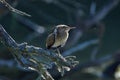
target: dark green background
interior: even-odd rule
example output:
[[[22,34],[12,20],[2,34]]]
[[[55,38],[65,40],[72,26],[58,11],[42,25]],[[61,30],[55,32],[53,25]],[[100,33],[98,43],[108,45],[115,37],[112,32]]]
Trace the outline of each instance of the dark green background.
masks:
[[[59,7],[59,5],[56,5],[53,3],[47,4],[49,3],[44,2],[44,0],[19,0],[17,4],[16,8],[22,11],[29,13],[32,17],[24,17],[32,21],[37,24],[44,26],[46,28],[45,33],[31,40],[26,40],[26,37],[32,33],[34,32],[34,31],[26,27],[27,26],[19,22],[16,18],[17,15],[18,17],[18,14],[10,12],[5,15],[4,16],[2,12],[0,15],[0,24],[2,24],[6,30],[18,43],[27,42],[28,42],[28,44],[45,48],[45,40],[47,36],[51,31],[53,27],[54,26],[58,24],[76,25],[75,14],[76,9],[73,5],[75,4],[68,4],[64,2],[64,0],[57,0],[59,1],[66,6],[67,6],[71,9],[71,13],[70,17],[72,21],[69,21],[68,17],[68,13],[63,8],[65,7],[61,5],[63,7]],[[118,50],[119,50],[120,46],[120,4],[117,6],[109,12],[107,16],[106,15],[102,21],[103,22],[105,26],[105,31],[102,40],[101,46],[97,55],[97,57],[102,57],[106,55],[112,54]],[[28,75],[31,77],[27,80],[33,80],[36,78],[37,74],[34,72],[25,72],[23,69],[22,71],[16,68],[12,68],[1,66],[0,69],[0,76],[5,76],[11,79],[12,80],[18,80],[20,77],[20,80],[26,80],[22,78],[26,75]],[[88,74],[85,74],[81,73],[79,70],[69,76],[68,75],[69,79],[62,79],[65,80],[101,80],[92,75]],[[90,54],[93,49],[93,46],[91,46],[87,48],[72,55],[77,55],[77,60],[79,60],[81,64],[82,63],[83,63],[90,60]],[[79,8],[81,9],[79,10],[83,11],[83,17],[82,15],[83,20],[87,18],[89,15],[89,9],[91,4],[91,0],[74,0],[81,4],[85,6]],[[13,59],[13,57],[9,51],[1,44],[0,47],[0,59],[7,60]],[[96,38],[94,35],[95,34],[95,30],[91,30],[93,31],[86,31],[81,38],[77,44],[82,43],[82,42]],[[96,4],[97,6],[96,12],[103,8],[101,6],[106,5],[109,0],[98,0]],[[67,1],[72,2],[72,0],[65,0]],[[33,76],[34,79],[30,78]],[[2,6],[1,9],[3,8]]]

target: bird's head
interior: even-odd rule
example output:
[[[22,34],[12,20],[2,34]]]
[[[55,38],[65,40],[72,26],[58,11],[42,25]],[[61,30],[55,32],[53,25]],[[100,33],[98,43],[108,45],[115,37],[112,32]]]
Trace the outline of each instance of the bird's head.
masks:
[[[66,32],[71,31],[69,30],[76,28],[74,27],[70,27],[66,25],[57,25],[55,28],[54,32]]]

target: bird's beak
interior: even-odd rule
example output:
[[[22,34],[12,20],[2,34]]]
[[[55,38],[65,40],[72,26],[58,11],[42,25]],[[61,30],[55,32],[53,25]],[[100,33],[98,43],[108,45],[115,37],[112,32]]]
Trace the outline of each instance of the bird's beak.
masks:
[[[70,27],[70,29],[75,29],[77,27]]]

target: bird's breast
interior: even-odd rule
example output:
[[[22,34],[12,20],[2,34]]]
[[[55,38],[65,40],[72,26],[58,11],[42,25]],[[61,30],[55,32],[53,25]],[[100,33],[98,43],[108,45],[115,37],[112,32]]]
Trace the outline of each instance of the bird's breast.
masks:
[[[62,48],[65,44],[68,38],[69,34],[67,33],[64,33],[56,35],[55,43],[54,43],[52,47],[56,47],[61,46]]]

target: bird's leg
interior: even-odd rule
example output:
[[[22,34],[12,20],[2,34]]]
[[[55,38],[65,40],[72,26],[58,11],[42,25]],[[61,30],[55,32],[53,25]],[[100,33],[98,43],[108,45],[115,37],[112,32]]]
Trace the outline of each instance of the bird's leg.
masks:
[[[56,51],[57,49],[57,55],[60,56],[61,54],[60,55],[60,51],[57,47]]]

